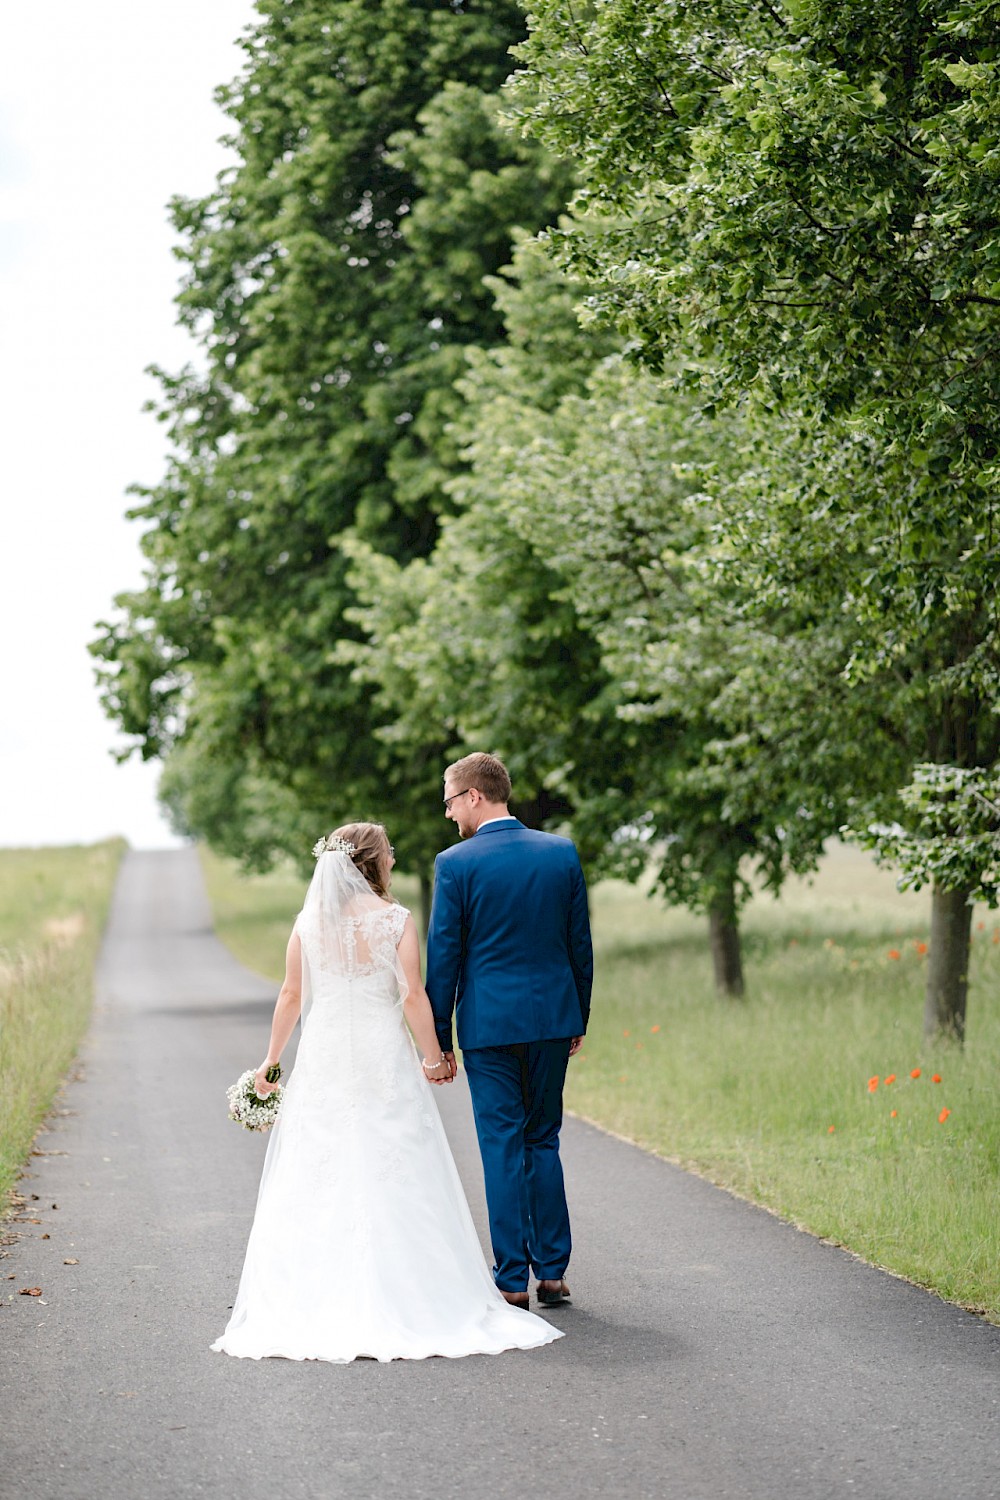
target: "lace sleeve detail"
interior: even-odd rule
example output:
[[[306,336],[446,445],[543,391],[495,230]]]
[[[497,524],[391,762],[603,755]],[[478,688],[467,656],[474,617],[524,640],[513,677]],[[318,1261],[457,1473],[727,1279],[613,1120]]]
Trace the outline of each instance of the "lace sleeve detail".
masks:
[[[347,968],[349,973],[356,975],[370,975],[380,972],[390,972],[398,977],[399,969],[397,947],[409,913],[406,909],[394,904],[390,906],[367,910],[362,917],[354,919],[354,933]]]
[[[403,934],[406,921],[410,914],[408,909],[400,905],[394,905],[385,914],[387,926],[391,933],[394,942],[397,946]]]

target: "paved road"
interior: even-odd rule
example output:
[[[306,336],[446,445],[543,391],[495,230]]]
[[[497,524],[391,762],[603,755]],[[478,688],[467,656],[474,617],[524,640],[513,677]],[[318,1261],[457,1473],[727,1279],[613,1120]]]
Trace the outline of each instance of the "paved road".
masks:
[[[564,1145],[578,1247],[571,1274],[576,1306],[557,1314],[569,1336],[545,1350],[452,1361],[341,1366],[239,1361],[209,1353],[235,1293],[265,1143],[225,1120],[223,1089],[265,1047],[273,989],[238,966],[214,939],[193,853],[130,854],[122,873],[102,958],[96,1014],[79,1071],[38,1143],[23,1190],[36,1195],[0,1268],[6,1293],[40,1284],[43,1300],[15,1295],[0,1312],[3,1390],[0,1491],[5,1500],[183,1500],[200,1496],[290,1500],[538,1497],[547,1500],[821,1500],[861,1494],[871,1500],[989,1500],[1000,1495],[1000,1331],[793,1229],[692,1177],[579,1122],[568,1122]],[[467,1095],[460,1087],[437,1092],[480,1226],[484,1215]]]

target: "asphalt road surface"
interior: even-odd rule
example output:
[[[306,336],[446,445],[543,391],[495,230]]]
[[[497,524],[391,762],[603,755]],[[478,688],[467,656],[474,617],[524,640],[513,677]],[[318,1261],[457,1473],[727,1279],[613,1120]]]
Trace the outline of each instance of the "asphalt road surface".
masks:
[[[665,1163],[575,1120],[566,1122],[564,1152],[574,1224],[573,1307],[554,1314],[568,1337],[540,1351],[383,1365],[240,1361],[208,1351],[233,1302],[266,1142],[227,1121],[224,1088],[265,1052],[274,988],[239,967],[214,937],[194,853],[129,854],[123,868],[101,961],[95,1018],[78,1067],[37,1145],[21,1188],[27,1199],[0,1265],[1,1493],[5,1500],[179,1500],[204,1496],[252,1500],[454,1497],[489,1500],[829,1500],[985,1500],[1000,1496],[1000,1330],[858,1262]],[[484,1201],[463,1081],[437,1093],[482,1235]]]

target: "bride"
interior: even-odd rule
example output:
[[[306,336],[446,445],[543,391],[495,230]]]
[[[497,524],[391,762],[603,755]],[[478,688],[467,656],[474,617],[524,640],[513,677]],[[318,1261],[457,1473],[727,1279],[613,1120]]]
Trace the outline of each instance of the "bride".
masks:
[[[419,943],[413,917],[387,893],[394,855],[382,825],[351,822],[316,845],[317,867],[287,946],[285,979],[275,1005],[269,1051],[256,1076],[259,1095],[271,1092],[264,1074],[277,1062],[301,1013],[302,1028],[296,1061],[268,1147],[239,1289],[228,1326],[211,1349],[254,1360],[269,1356],[344,1362],[364,1356],[384,1361],[534,1348],[562,1335],[536,1315],[508,1305],[489,1275],[436,1106],[426,1084],[450,1082],[452,1069],[441,1052],[420,971]],[[425,1054],[420,1063],[402,1016]]]

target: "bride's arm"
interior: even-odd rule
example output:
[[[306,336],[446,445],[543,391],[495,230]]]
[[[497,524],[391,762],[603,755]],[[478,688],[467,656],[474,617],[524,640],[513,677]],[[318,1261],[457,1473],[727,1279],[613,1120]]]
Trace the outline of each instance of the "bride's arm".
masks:
[[[266,1081],[266,1071],[278,1062],[298,1019],[301,1009],[302,961],[300,940],[297,932],[293,930],[286,951],[286,968],[285,977],[277,998],[273,1015],[270,1042],[266,1059],[257,1070],[255,1088],[259,1097],[265,1097],[276,1087]]]
[[[408,915],[398,946],[398,952],[408,991],[403,1003],[404,1017],[427,1064],[441,1056],[441,1046],[437,1036],[433,1013],[421,976],[419,940],[413,917]],[[426,1075],[431,1082],[450,1082],[452,1075],[450,1065],[443,1061],[435,1066],[423,1068]]]

